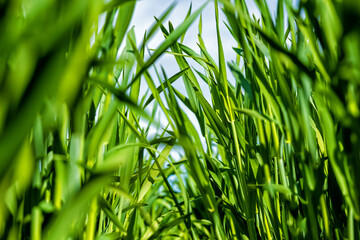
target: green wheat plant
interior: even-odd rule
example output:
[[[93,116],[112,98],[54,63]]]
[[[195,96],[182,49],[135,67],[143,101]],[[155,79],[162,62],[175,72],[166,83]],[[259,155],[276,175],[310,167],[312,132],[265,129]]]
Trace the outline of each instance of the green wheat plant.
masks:
[[[260,13],[259,18],[252,14],[244,0],[219,0],[207,2],[194,11],[191,6],[184,20],[176,27],[167,19],[176,9],[174,4],[163,10],[140,40],[135,38],[135,30],[130,25],[135,7],[142,1],[92,1],[21,0],[0,2],[0,239],[127,239],[360,239],[360,142],[360,94],[360,3],[355,0],[315,0],[301,1],[277,0],[276,14],[271,14],[268,4],[276,4],[270,1],[254,0]],[[217,46],[217,57],[212,56],[203,37],[202,11],[214,11]],[[178,72],[170,75],[166,67],[156,63],[165,53],[174,58]],[[232,47],[232,56],[223,54],[230,47],[222,44],[221,30],[229,31],[237,45]],[[156,49],[148,49],[148,43],[159,30],[165,36]],[[189,36],[188,28],[197,22],[198,36]],[[185,37],[197,42],[197,48],[192,48],[183,43]]]

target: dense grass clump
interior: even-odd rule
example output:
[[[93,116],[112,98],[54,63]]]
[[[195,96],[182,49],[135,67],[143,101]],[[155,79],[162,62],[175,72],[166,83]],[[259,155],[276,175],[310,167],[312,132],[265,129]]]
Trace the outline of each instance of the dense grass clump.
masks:
[[[266,0],[255,0],[261,15],[260,19],[250,15],[245,0],[216,0],[210,4],[215,13],[218,59],[214,60],[206,48],[206,41],[202,37],[202,22],[200,16],[197,39],[198,49],[193,49],[183,44],[184,35],[191,24],[198,19],[207,3],[194,11],[190,8],[185,20],[176,28],[164,21],[173,9],[173,4],[156,18],[153,25],[139,42],[129,24],[137,1],[58,1],[54,0],[8,1],[0,1],[0,202],[0,239],[287,239],[360,239],[360,118],[360,27],[360,2],[356,0],[310,0],[297,2],[278,0],[276,16],[271,16]],[[239,45],[233,47],[235,58],[225,60],[224,51],[220,33],[220,28],[226,28]],[[169,77],[165,67],[154,63],[164,54],[172,54],[180,71]],[[147,43],[158,29],[164,34],[164,40],[155,51],[148,51]],[[185,89],[176,89],[174,81],[183,81]],[[221,10],[226,18],[225,24],[219,21]],[[190,121],[189,110],[195,116],[196,122]],[[105,23],[99,22],[99,15],[105,16]],[[235,79],[235,84],[228,80],[231,73]],[[205,85],[211,96],[204,96],[205,88]],[[141,89],[148,89],[145,95],[139,93]]]

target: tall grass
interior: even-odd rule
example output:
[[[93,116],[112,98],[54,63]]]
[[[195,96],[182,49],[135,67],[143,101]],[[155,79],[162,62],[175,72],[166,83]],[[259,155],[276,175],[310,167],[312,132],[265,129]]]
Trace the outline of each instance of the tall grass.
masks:
[[[165,21],[175,5],[164,10],[140,41],[135,38],[134,30],[128,27],[137,1],[3,1],[0,5],[0,191],[0,239],[314,239],[360,239],[359,173],[360,165],[359,152],[360,130],[359,126],[360,40],[360,4],[354,0],[316,0],[302,1],[296,6],[290,1],[278,0],[276,16],[272,18],[266,1],[256,0],[262,18],[251,16],[244,1],[214,0],[218,59],[213,59],[206,47],[206,39],[202,38],[202,20],[199,20],[198,49],[192,49],[181,42],[188,28],[201,14],[206,4],[192,12],[191,7],[185,20],[176,28]],[[226,61],[220,31],[226,27],[238,44],[233,47],[235,59]],[[173,54],[179,69],[178,73],[169,77],[165,67],[154,63],[164,54]],[[147,57],[147,43],[158,29],[164,34],[164,41]],[[175,89],[174,81],[183,81],[185,89]],[[197,123],[191,121],[186,111],[194,113]],[[211,97],[205,96],[202,82],[209,89]],[[222,10],[227,23],[218,21]],[[98,24],[101,13],[105,18],[104,24]],[[140,89],[149,89],[145,95],[140,96]],[[228,80],[231,73],[235,79],[235,85]]]

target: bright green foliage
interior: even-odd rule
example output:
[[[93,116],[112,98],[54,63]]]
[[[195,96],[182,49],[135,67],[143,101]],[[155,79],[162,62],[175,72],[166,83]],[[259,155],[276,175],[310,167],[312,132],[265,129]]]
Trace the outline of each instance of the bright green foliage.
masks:
[[[175,6],[164,10],[144,36],[140,45],[136,42],[134,30],[128,27],[137,1],[92,1],[21,0],[17,1],[0,1],[0,154],[0,239],[269,239],[360,239],[360,174],[355,174],[360,168],[360,94],[360,3],[356,0],[302,0],[297,7],[289,0],[278,0],[276,17],[272,17],[265,0],[255,0],[261,14],[261,20],[251,16],[243,0],[214,0],[218,59],[214,60],[206,48],[206,40],[202,39],[202,20],[199,20],[198,49],[192,49],[182,43],[187,29],[201,14],[206,4],[195,10],[190,8],[185,20],[176,28],[163,22]],[[227,27],[238,44],[232,49],[236,60],[226,62],[220,30]],[[160,68],[154,63],[163,54],[173,54],[180,72],[167,77],[166,66]],[[159,28],[164,35],[164,41],[146,58],[147,42]],[[204,96],[200,81],[208,87],[211,96]],[[185,89],[175,89],[174,81],[183,81]],[[192,122],[185,111],[194,113],[197,123]],[[222,12],[226,18],[226,25],[218,20]],[[235,86],[227,79],[231,73],[235,79]],[[99,15],[105,17],[105,24],[99,24]],[[149,89],[144,96],[140,95],[140,89]],[[172,152],[181,155],[180,159],[174,159]],[[196,62],[191,66],[189,58]]]

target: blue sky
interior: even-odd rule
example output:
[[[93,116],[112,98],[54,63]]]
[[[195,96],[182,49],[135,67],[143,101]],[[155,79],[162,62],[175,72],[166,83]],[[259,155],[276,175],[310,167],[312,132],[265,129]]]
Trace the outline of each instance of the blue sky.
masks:
[[[178,3],[166,21],[171,21],[175,28],[183,21],[192,2],[192,11],[194,11],[204,4],[206,0],[194,0],[196,1],[186,0],[171,1],[161,0],[143,0],[137,2],[130,26],[134,26],[137,42],[139,43],[145,33],[155,21],[154,16],[158,17],[169,6],[174,2]],[[202,12],[202,19],[203,23],[202,30],[202,34],[207,50],[216,62],[218,57],[217,50],[217,42],[215,24],[214,7],[214,3],[210,2]],[[236,42],[230,34],[223,22],[225,18],[221,12],[220,17],[220,27],[221,35],[226,61],[235,60],[236,54],[232,48],[237,46]],[[165,69],[168,77],[178,72],[179,68],[173,56],[169,54],[165,54],[156,62],[157,66],[162,65]],[[199,18],[190,27],[185,35],[184,44],[199,53],[199,49],[197,45],[198,24]],[[148,44],[148,49],[156,49],[164,39],[162,34],[159,30]],[[252,0],[246,0],[249,11],[259,18],[260,14],[255,4]],[[182,81],[179,80],[174,83],[174,87],[180,90],[186,95]],[[277,0],[269,1],[270,10],[274,15],[276,11]],[[205,85],[201,85],[205,97],[211,103],[209,90]],[[228,78],[231,83],[235,81],[229,70],[227,72]],[[195,120],[191,113],[185,108],[183,108],[191,119]],[[194,67],[199,66],[193,61],[188,59],[190,64]],[[147,88],[141,88],[141,94],[144,94]]]
[[[164,25],[167,26],[167,21],[171,21],[175,28],[183,21],[192,2],[192,11],[194,11],[207,2],[204,0],[176,0],[172,1],[162,0],[143,0],[137,2],[130,26],[134,26],[137,44],[139,44],[145,33],[155,21],[154,16],[159,17],[172,3],[177,2],[176,6],[166,20]],[[210,54],[216,62],[218,57],[217,50],[217,42],[215,24],[214,3],[210,2],[202,12],[202,34],[206,47]],[[226,62],[236,59],[236,54],[232,48],[237,46],[236,42],[227,29],[223,21],[226,21],[225,17],[220,10],[220,28],[221,36]],[[165,68],[168,77],[180,71],[179,68],[173,56],[169,54],[164,54],[156,63],[157,67],[161,65]],[[199,20],[198,18],[190,27],[185,35],[184,44],[199,53],[199,49],[197,45],[198,26]],[[156,49],[164,39],[160,29],[147,44],[148,49]],[[260,18],[260,14],[253,0],[246,0],[249,12]],[[211,104],[210,93],[208,87],[199,79],[200,86],[207,101]],[[198,130],[200,132],[195,116],[183,105],[182,108]],[[181,79],[179,79],[172,85],[186,96],[185,88]],[[268,0],[270,12],[275,16],[277,5],[277,0]],[[167,125],[167,121],[163,113],[159,111],[158,119],[161,123],[160,129]],[[140,92],[141,97],[148,89],[144,80]],[[229,82],[234,82],[234,78],[228,69],[227,74]],[[158,132],[157,128],[154,126],[150,128],[150,136]],[[197,62],[187,59],[192,67],[198,67]],[[149,72],[156,80],[154,70],[150,68]],[[146,128],[147,122],[140,121],[141,126]],[[149,106],[148,112],[151,112],[151,104]],[[198,69],[203,72],[202,68]]]
[[[155,21],[154,16],[159,17],[172,3],[177,2],[176,6],[166,20],[164,25],[167,26],[167,22],[170,20],[175,28],[184,20],[191,3],[193,12],[205,3],[205,0],[142,0],[137,2],[130,26],[134,26],[134,29],[138,45],[146,32]],[[213,0],[211,1],[202,12],[202,35],[207,49],[213,59],[217,62],[218,56],[214,6]],[[236,59],[236,54],[232,48],[238,45],[227,29],[223,21],[227,22],[220,9],[220,31],[225,58],[226,62]],[[199,18],[189,27],[184,39],[184,44],[199,53],[199,49],[197,45],[198,39],[198,28]],[[165,54],[159,58],[156,64],[159,68],[160,65],[164,67],[168,76],[175,74],[180,70],[173,56],[169,54]],[[161,126],[156,126],[152,125],[148,136],[150,140],[159,130],[167,125],[167,121],[162,111],[158,111],[157,121],[160,121]],[[165,38],[159,29],[158,31],[148,43],[147,46],[148,49],[156,49]],[[200,128],[194,115],[181,103],[182,108],[199,132],[199,136],[205,146],[205,140],[200,133]],[[245,0],[250,14],[253,14],[258,20],[260,17],[260,13],[254,1],[255,0]],[[271,14],[275,21],[277,5],[277,0],[266,0]],[[210,93],[208,87],[200,80],[199,80],[204,96],[211,105]],[[181,79],[173,83],[172,85],[186,96],[185,88]],[[175,150],[171,152],[171,156],[176,160],[180,160],[182,154],[182,150],[175,146]],[[140,98],[148,89],[144,80],[142,80],[140,94]],[[234,79],[228,68],[227,75],[229,81],[234,83]],[[198,66],[196,62],[188,59],[190,66],[197,68]],[[146,128],[148,124],[146,121],[140,120],[141,127]],[[153,69],[149,69],[150,74],[153,76],[154,80],[157,78]],[[151,112],[152,105],[149,105],[147,112]],[[293,0],[295,6],[300,0]],[[200,67],[198,70],[203,71]]]
[[[158,17],[169,6],[174,2],[178,3],[166,21],[171,21],[175,28],[183,21],[187,13],[191,3],[192,3],[192,11],[196,10],[206,2],[205,0],[176,0],[172,1],[160,0],[143,0],[137,2],[130,26],[134,26],[136,36],[138,43],[145,33],[155,21],[154,16]],[[203,25],[202,28],[202,34],[207,50],[216,62],[218,57],[217,50],[217,42],[215,24],[214,7],[214,3],[210,2],[202,12]],[[230,34],[223,22],[226,21],[224,16],[221,12],[220,17],[220,29],[226,62],[227,61],[235,60],[236,55],[232,47],[236,47],[237,45],[234,39]],[[174,57],[169,54],[165,54],[156,62],[157,66],[162,65],[166,70],[168,77],[178,72],[179,69],[175,61]],[[199,18],[190,27],[187,32],[183,43],[199,53],[199,49],[197,45],[198,24]],[[159,30],[148,44],[148,49],[156,49],[164,39],[162,34]],[[246,0],[247,5],[250,13],[254,14],[258,18],[260,18],[260,14],[253,0]],[[271,13],[275,16],[277,4],[277,0],[268,0],[268,3]],[[203,86],[204,95],[210,103],[210,95],[205,85]],[[183,85],[181,81],[176,81],[174,87],[180,89],[184,89]],[[234,82],[234,79],[230,71],[227,71],[228,78],[230,82]],[[199,66],[193,61],[189,60],[190,65],[194,67]],[[143,94],[146,89],[142,89]]]

